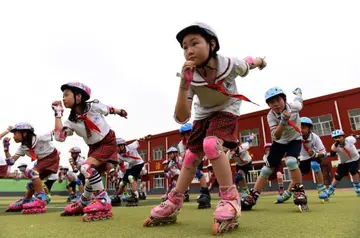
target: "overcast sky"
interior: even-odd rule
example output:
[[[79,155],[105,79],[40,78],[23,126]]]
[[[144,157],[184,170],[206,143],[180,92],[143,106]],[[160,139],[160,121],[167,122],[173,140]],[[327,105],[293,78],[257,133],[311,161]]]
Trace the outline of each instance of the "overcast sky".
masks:
[[[215,1],[209,0],[153,1],[71,1],[0,1],[0,47],[1,109],[0,126],[3,130],[19,121],[27,121],[33,124],[38,134],[53,130],[54,118],[50,105],[52,101],[62,99],[61,85],[68,81],[80,81],[91,87],[94,99],[127,110],[129,115],[127,120],[116,116],[109,116],[108,121],[119,137],[127,140],[179,128],[178,124],[173,120],[173,113],[179,79],[175,77],[180,70],[184,61],[182,50],[174,37],[181,28],[194,21],[202,21],[212,26],[218,34],[221,47],[220,55],[242,57],[250,56],[267,56],[268,67],[262,71],[254,70],[245,78],[237,78],[239,91],[262,106],[258,107],[245,102],[241,109],[242,114],[266,108],[264,93],[270,87],[279,86],[289,93],[296,87],[301,87],[305,99],[360,86],[360,76],[359,59],[360,55],[359,16],[357,1],[276,1],[261,0],[253,1]],[[62,153],[62,164],[67,163],[69,147],[79,146],[87,153],[87,148],[81,138],[74,136],[63,143],[54,143]],[[11,153],[18,147],[12,140]]]

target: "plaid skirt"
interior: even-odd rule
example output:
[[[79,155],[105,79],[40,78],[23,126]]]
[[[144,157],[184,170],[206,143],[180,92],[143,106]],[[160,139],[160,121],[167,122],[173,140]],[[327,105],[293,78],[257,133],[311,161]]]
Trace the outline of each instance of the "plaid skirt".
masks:
[[[89,146],[88,157],[91,157],[95,159],[101,163],[101,165],[97,167],[96,168],[99,173],[103,173],[108,170],[108,165],[107,163],[117,164],[118,162],[117,151],[117,147],[115,134],[113,130],[110,130],[108,134],[99,142],[95,144]]]
[[[59,153],[55,148],[52,153],[45,157],[41,159],[38,159],[36,165],[34,166],[34,170],[36,170],[39,174],[40,179],[43,180],[52,174],[58,172],[59,163],[60,161]]]
[[[10,174],[10,169],[11,167],[7,165],[1,165],[0,168],[0,178],[6,178],[8,174],[9,172]]]
[[[204,119],[200,120],[195,120],[193,123],[193,128],[190,135],[187,145],[188,149],[194,153],[203,151],[203,141],[205,137],[211,136],[215,136],[224,141],[223,146],[230,149],[236,148],[237,144],[236,129],[237,124],[238,116],[228,112],[223,112],[219,111],[221,112],[216,112],[210,116]]]

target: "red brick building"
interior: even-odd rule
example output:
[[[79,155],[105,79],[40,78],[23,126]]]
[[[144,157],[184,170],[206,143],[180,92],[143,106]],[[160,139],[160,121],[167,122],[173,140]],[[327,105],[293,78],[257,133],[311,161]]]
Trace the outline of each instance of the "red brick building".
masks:
[[[328,151],[329,151],[332,141],[330,134],[334,128],[342,128],[347,134],[360,133],[360,88],[353,89],[310,99],[304,101],[304,107],[300,115],[309,117],[313,120],[314,126],[313,131],[320,136]],[[167,186],[167,182],[163,177],[163,167],[161,163],[166,155],[166,151],[171,145],[176,145],[181,139],[177,128],[176,130],[153,135],[149,141],[141,143],[139,150],[140,154],[147,163],[146,165],[150,175],[149,185],[151,189],[162,188]],[[263,147],[266,142],[271,142],[270,132],[266,118],[269,109],[267,109],[240,116],[238,123],[238,136],[242,142],[248,136],[253,133],[257,135],[254,145],[250,150],[253,157],[253,164],[254,170],[248,178],[251,182],[255,181],[258,173],[258,169],[262,168]],[[325,177],[326,183],[330,182],[331,177],[336,169],[331,165],[335,165],[336,157],[329,157],[322,166]],[[285,182],[289,177],[286,167],[284,170]],[[311,174],[304,177],[311,182],[313,178]],[[193,182],[198,183],[195,179]]]

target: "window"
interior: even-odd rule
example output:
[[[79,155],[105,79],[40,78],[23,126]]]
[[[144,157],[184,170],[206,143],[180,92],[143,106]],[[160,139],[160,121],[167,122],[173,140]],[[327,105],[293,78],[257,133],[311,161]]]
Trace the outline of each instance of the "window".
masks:
[[[324,115],[317,117],[312,117],[311,119],[313,123],[313,132],[319,136],[330,135],[331,133],[334,129],[332,118],[331,114],[326,114],[328,115]]]
[[[349,117],[351,125],[351,129],[354,130],[360,130],[360,109],[351,109],[353,110],[349,110]]]
[[[146,150],[142,150],[138,152],[140,153],[139,154],[144,161],[147,161],[147,157],[146,154],[147,156]]]
[[[240,132],[240,139],[241,143],[245,143],[247,138],[251,135],[254,134],[255,136],[255,138],[252,144],[254,146],[258,146],[259,144],[259,130],[257,129],[251,129],[249,130],[245,130]]]
[[[162,160],[163,158],[163,146],[155,148],[153,150],[153,160]]]
[[[162,175],[158,174],[156,175],[154,175],[154,188],[164,188],[164,177]]]

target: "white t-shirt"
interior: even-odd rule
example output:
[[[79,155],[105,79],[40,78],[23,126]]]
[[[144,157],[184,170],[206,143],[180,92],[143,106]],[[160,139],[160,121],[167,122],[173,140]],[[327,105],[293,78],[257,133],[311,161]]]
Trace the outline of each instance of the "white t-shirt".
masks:
[[[188,93],[188,100],[192,101],[194,98],[195,120],[200,120],[208,117],[215,112],[221,111],[225,112],[229,112],[239,117],[240,113],[241,100],[230,97],[207,87],[208,83],[196,72],[194,72],[192,81]],[[233,94],[238,94],[235,78],[239,76],[244,78],[248,73],[250,68],[246,61],[235,58],[229,58],[218,55],[217,58],[217,77],[215,84],[222,80],[224,80],[222,84],[227,92]],[[178,123],[184,123],[190,119],[189,117],[186,121]],[[176,119],[176,115],[174,115],[175,121]]]
[[[120,162],[123,161],[127,162],[129,165],[128,169],[130,169],[136,165],[143,164],[144,162],[137,150],[138,146],[139,148],[139,143],[137,140],[132,143],[126,146],[126,152],[122,154],[118,154],[118,158]]]
[[[300,161],[304,161],[310,159],[311,157],[308,152],[307,149],[312,150],[317,153],[326,153],[326,150],[319,136],[312,132],[311,132],[307,140],[302,139],[302,145],[300,155]]]
[[[47,179],[48,180],[57,180],[58,178],[58,174],[56,173],[54,173],[50,175]]]
[[[179,154],[183,157],[184,157],[186,150],[186,148],[182,140],[178,143],[178,146],[177,146],[179,150]]]
[[[349,136],[345,138],[345,144],[344,146],[340,146],[334,147],[336,146],[332,145],[331,150],[337,153],[339,161],[340,164],[347,163],[348,163],[359,160],[359,153],[356,148],[355,146],[356,140],[353,136]]]
[[[82,137],[87,145],[91,145],[101,141],[108,134],[110,130],[110,125],[106,122],[105,118],[109,113],[109,107],[99,102],[92,102],[89,111],[85,113],[89,120],[90,120],[99,128],[100,132],[95,131],[90,129],[92,136],[88,137],[84,122],[80,120],[76,123],[71,121],[67,119],[64,123],[64,127],[66,127],[75,132],[78,136]]]
[[[34,136],[33,138],[32,145],[32,149],[36,155],[38,160],[40,160],[49,155],[53,152],[55,148],[52,142],[53,138],[52,133],[46,133],[48,134]],[[24,156],[26,155],[30,157],[29,149],[26,145],[21,145],[17,150],[15,154],[19,156]],[[37,158],[32,158],[33,160]]]
[[[280,138],[278,139],[275,138],[274,134],[277,127],[280,123],[281,118],[281,114],[278,114],[271,110],[270,110],[267,116],[268,125],[269,125],[273,141],[274,141],[281,144],[286,144],[294,140],[301,140],[302,138],[301,134],[297,131],[291,126],[290,125],[286,125],[282,134]],[[299,113],[302,109],[303,105],[303,100],[300,96],[296,96],[294,100],[295,101],[291,103],[286,105],[286,109],[291,115],[289,120],[293,121],[299,129],[300,131],[301,125],[300,117]]]
[[[6,160],[4,157],[0,156],[0,166],[7,165]]]

